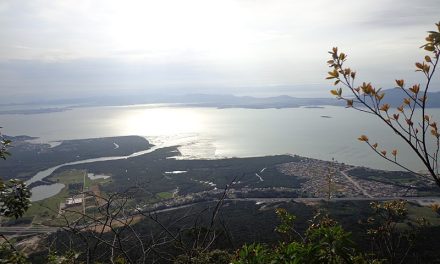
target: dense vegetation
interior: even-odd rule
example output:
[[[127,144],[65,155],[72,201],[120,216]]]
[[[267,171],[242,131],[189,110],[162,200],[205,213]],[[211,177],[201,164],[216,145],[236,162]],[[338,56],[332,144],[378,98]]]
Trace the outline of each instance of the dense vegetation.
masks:
[[[0,175],[8,179],[12,178],[27,179],[39,171],[57,165],[68,162],[106,156],[119,156],[128,155],[134,152],[144,150],[152,146],[145,138],[137,136],[114,137],[63,141],[60,145],[55,146],[52,148],[47,144],[28,144],[26,140],[34,138],[23,136],[19,137],[5,137],[5,140],[10,140],[14,142],[13,150],[14,154],[7,158],[0,167]],[[118,145],[117,149],[114,144]]]

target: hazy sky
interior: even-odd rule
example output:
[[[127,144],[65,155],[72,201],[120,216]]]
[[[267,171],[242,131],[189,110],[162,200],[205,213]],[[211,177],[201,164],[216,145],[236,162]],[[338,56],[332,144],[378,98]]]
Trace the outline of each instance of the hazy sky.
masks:
[[[48,98],[80,97],[101,94],[164,92],[189,93],[193,92],[226,93],[264,95],[287,94],[302,96],[327,96],[330,85],[324,80],[327,70],[328,49],[336,45],[349,54],[351,67],[357,69],[359,79],[372,81],[380,87],[392,87],[396,78],[408,77],[409,81],[416,81],[419,75],[414,74],[414,62],[423,56],[423,52],[417,48],[422,45],[426,31],[434,29],[434,23],[439,21],[440,0],[434,0],[343,0],[335,1],[313,0],[172,0],[138,1],[28,0],[0,0],[0,80],[1,102],[43,97]],[[435,78],[438,87],[440,77]]]

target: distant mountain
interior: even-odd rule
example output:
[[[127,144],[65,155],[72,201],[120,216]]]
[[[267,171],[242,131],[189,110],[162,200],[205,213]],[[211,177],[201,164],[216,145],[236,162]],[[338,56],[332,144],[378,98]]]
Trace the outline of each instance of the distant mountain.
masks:
[[[111,96],[96,98],[90,98],[81,102],[79,101],[82,105],[120,105],[143,104],[178,104],[184,106],[212,107],[221,108],[251,108],[255,109],[270,108],[291,108],[305,106],[328,105],[342,105],[342,103],[333,98],[299,98],[282,95],[274,97],[266,97],[238,96],[227,94],[196,94],[174,95],[156,95],[132,96]]]
[[[221,95],[193,94],[190,94],[174,98],[174,103],[186,104],[188,105],[209,107],[226,108],[250,108],[254,109],[271,108],[291,108],[305,106],[330,105],[340,105],[340,102],[333,98],[297,98],[284,95],[273,97],[268,97],[262,98],[247,96]]]
[[[277,108],[313,107],[326,105],[339,106],[345,106],[345,102],[334,98],[300,98],[283,95],[272,97],[237,96],[228,94],[197,94],[175,95],[151,94],[144,94],[142,95],[126,95],[122,96],[110,95],[98,97],[93,97],[73,99],[67,99],[39,102],[32,102],[24,104],[16,104],[0,105],[0,114],[28,114],[63,111],[78,107],[97,106],[115,106],[141,104],[177,104],[181,106],[202,107],[229,108],[245,108],[254,109]],[[403,100],[406,96],[404,92],[397,88],[383,90],[386,94],[382,103],[387,103],[394,107],[401,105]],[[436,108],[440,108],[440,92],[430,92],[428,95],[428,102],[427,107]]]
[[[284,95],[269,97],[238,96],[227,94],[197,94],[175,95],[159,95],[130,96],[107,96],[96,98],[90,98],[83,100],[78,100],[78,104],[87,106],[108,105],[154,104],[179,104],[183,106],[215,107],[218,108],[249,108],[253,109],[274,108],[291,108],[309,106],[320,106],[324,105],[345,106],[343,101],[332,98],[301,98]],[[383,103],[389,103],[393,108],[401,105],[404,97],[406,96],[404,92],[396,88],[384,90],[386,94]],[[440,92],[430,92],[428,95],[428,103],[427,107],[440,107]]]
[[[393,107],[397,107],[401,105],[403,101],[403,99],[409,97],[399,88],[392,88],[394,89],[390,89],[384,90],[385,94],[385,96],[383,100],[384,103],[388,103],[389,104]],[[428,92],[427,96],[428,98],[427,103],[427,107],[430,108],[439,108],[440,106],[440,92]]]
[[[177,104],[182,106],[205,107],[228,108],[249,108],[253,109],[274,108],[292,108],[306,106],[335,105],[343,105],[343,103],[333,98],[297,98],[284,95],[273,97],[266,97],[262,98],[247,96],[239,96],[224,94],[197,94],[175,95],[164,95],[150,94],[152,95],[132,96],[134,95],[120,96],[108,96],[84,98],[64,100],[49,101],[41,102],[42,108],[38,108],[39,102],[33,102],[26,104],[16,104],[0,105],[0,114],[27,114],[66,110],[77,107],[96,106],[113,106],[143,104]],[[50,107],[52,105],[56,105],[56,108]]]

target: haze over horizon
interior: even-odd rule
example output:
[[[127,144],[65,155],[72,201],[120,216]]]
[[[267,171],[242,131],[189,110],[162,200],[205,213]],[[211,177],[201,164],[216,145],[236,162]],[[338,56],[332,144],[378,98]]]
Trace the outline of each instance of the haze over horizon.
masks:
[[[435,0],[416,1],[402,0],[347,1],[329,2],[324,0],[302,1],[281,0],[277,2],[240,0],[208,1],[199,0],[129,1],[0,1],[0,79],[1,102],[87,97],[105,94],[117,95],[158,93],[171,94],[204,93],[228,93],[238,95],[269,96],[284,94],[301,97],[329,97],[330,84],[326,81],[328,50],[335,45],[348,54],[350,66],[358,71],[359,80],[371,81],[379,87],[392,88],[396,78],[405,78],[408,83],[419,82],[421,76],[414,72],[414,62],[420,60],[424,53],[420,48],[427,31],[434,28],[434,23],[439,21],[440,2]],[[437,76],[431,91],[440,91],[440,82]]]

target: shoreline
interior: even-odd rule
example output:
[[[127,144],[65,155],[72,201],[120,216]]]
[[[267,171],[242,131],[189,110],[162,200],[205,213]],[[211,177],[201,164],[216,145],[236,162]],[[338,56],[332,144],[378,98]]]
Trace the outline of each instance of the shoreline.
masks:
[[[298,166],[302,166],[301,164],[311,164],[315,168],[318,166],[324,168],[320,171],[325,171],[325,168],[338,167],[337,171],[343,175],[348,180],[364,195],[371,198],[372,196],[368,194],[365,190],[361,188],[357,181],[363,181],[362,175],[366,175],[368,181],[371,181],[368,175],[374,175],[380,173],[384,174],[399,175],[405,178],[412,174],[402,171],[393,171],[381,170],[360,166],[349,165],[341,162],[341,163],[296,155],[295,154],[270,155],[254,157],[235,157],[227,158],[205,159],[178,159],[180,153],[167,157],[173,159],[185,162],[193,162],[204,163],[211,162],[238,161],[242,160],[244,165],[247,159],[254,159],[269,160],[275,157],[291,157],[295,160],[299,160],[302,162]],[[124,156],[108,156],[70,162],[65,163],[37,172],[30,180],[26,181],[33,190],[49,190],[51,186],[57,186],[58,189],[48,196],[44,195],[44,199],[52,197],[60,192],[59,183],[49,179],[54,175],[62,172],[65,167],[69,169],[77,167],[77,165],[88,164],[89,166],[101,162],[127,160],[152,153],[166,150],[168,148],[173,148],[177,149],[178,145],[171,146],[157,145],[156,146]],[[390,181],[373,179],[379,186],[386,185],[393,185],[404,188],[406,186]],[[346,174],[349,171],[357,171],[359,175],[355,176],[356,181],[352,179],[353,177]],[[263,177],[259,176],[265,169],[264,167],[259,174],[255,174],[260,182],[264,182]],[[291,175],[301,178],[296,173]],[[37,196],[43,196],[38,193]],[[288,163],[280,165],[287,165]],[[312,186],[311,189],[316,188]]]
[[[116,136],[110,137],[99,137],[79,139],[51,141],[52,142],[35,142],[40,138],[26,135],[22,135],[14,136],[4,135],[6,138],[23,142],[34,145],[49,145],[49,148],[54,148],[59,146],[66,142],[74,142],[100,140],[116,140],[122,138],[128,138],[132,137],[145,139],[149,147],[147,148],[123,155],[113,155],[111,156],[107,155],[81,160],[76,159],[69,161],[43,169],[37,172],[45,171],[55,167],[57,167],[54,172],[59,168],[66,166],[73,165],[111,160],[125,159],[149,153],[151,149],[158,150],[170,147],[178,148],[182,146],[181,144],[166,144],[166,142],[153,142],[152,137],[137,135]],[[193,156],[183,157],[180,152],[176,152],[175,159],[191,161],[191,160],[198,161],[226,160],[235,159],[260,158],[266,158],[274,156],[291,156],[314,161],[334,163],[337,164],[344,164],[354,168],[359,168],[368,170],[372,170],[390,172],[406,172],[403,170],[390,170],[358,165],[348,164],[344,162],[334,162],[329,159],[323,159],[291,153],[282,153],[267,155],[259,155],[227,156],[203,157]],[[117,148],[112,148],[116,150],[119,148],[119,144]],[[45,180],[49,183],[53,183],[53,182]],[[56,145],[52,145],[51,143],[56,143]],[[43,180],[38,180],[45,182],[44,178]],[[113,142],[112,144],[117,144]],[[32,186],[37,186],[42,184]],[[29,181],[30,179],[25,180]]]

